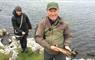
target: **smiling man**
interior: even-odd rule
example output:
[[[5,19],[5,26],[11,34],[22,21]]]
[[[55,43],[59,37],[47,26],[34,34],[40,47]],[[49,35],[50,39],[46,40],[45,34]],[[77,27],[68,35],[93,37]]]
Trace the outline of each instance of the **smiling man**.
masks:
[[[47,16],[44,18],[43,19],[38,25],[36,32],[36,37],[35,35],[36,42],[40,44],[40,45],[44,47],[44,60],[54,60],[52,59],[59,60],[66,60],[65,56],[63,56],[65,55],[61,53],[56,47],[61,48],[65,48],[69,50],[69,51],[72,49],[69,48],[71,41],[71,34],[70,33],[68,24],[64,22],[64,21],[59,15],[59,8],[58,4],[54,2],[50,2],[49,4],[48,2],[47,9]]]

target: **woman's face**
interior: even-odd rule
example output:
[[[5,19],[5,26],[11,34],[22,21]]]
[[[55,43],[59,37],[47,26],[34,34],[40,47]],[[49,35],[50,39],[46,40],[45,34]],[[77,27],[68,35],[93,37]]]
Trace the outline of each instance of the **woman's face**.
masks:
[[[22,12],[20,11],[16,11],[16,13],[19,17],[20,16]]]
[[[55,21],[58,17],[59,10],[54,8],[52,8],[47,11],[48,12],[48,16],[51,20]]]

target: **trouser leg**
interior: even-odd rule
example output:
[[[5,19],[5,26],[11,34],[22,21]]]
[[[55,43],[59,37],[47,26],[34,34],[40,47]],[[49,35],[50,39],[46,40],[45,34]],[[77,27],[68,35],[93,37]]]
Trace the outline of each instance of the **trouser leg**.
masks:
[[[20,42],[22,50],[23,50],[24,52],[27,47],[27,36],[23,36],[22,38],[21,36]]]
[[[55,60],[66,60],[66,56],[65,58],[64,54],[60,53],[57,55],[55,55]]]
[[[53,58],[54,56],[50,54],[47,53],[49,52],[44,51],[44,60],[53,60]]]

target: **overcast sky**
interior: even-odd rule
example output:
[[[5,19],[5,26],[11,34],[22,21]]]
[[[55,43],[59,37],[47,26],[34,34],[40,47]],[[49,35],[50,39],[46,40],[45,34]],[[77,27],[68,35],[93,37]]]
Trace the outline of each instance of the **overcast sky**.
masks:
[[[0,0],[0,2],[3,1],[95,1],[95,0]]]

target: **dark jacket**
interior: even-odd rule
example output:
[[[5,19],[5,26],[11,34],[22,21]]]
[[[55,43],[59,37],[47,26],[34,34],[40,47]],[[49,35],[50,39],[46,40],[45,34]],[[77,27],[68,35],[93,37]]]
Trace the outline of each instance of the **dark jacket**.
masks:
[[[22,32],[26,32],[24,33],[28,34],[28,30],[31,29],[32,29],[32,27],[28,17],[26,14],[22,13],[21,16],[17,16],[16,11],[14,9],[12,19],[12,23],[14,30],[14,31],[18,32],[17,36],[18,35],[22,35]],[[21,27],[22,28],[19,28],[21,23],[21,17],[23,14],[23,21]],[[15,32],[13,33],[17,34]]]

